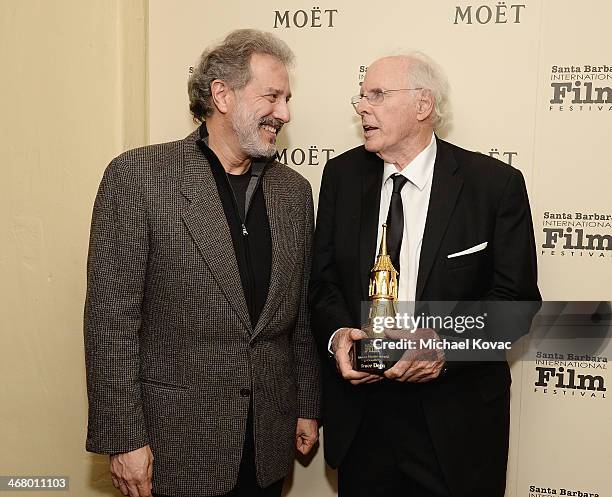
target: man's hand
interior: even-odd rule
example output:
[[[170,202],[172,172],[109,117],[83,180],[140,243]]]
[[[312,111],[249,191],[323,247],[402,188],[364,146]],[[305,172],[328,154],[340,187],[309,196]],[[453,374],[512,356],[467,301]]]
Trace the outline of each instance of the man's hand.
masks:
[[[317,420],[313,419],[298,418],[296,430],[296,447],[299,452],[304,455],[308,454],[317,441],[318,439],[318,425]]]
[[[420,383],[430,381],[438,377],[443,369],[445,361],[443,350],[433,349],[417,349],[415,350],[406,350],[403,355],[402,359],[398,361],[395,365],[384,373],[385,377],[401,382],[415,382]],[[416,341],[416,343],[421,343],[420,340],[425,340],[432,339],[436,341],[440,338],[433,329],[421,328],[411,332],[398,332],[397,336],[391,330],[387,335],[391,338],[397,339],[406,338]]]
[[[368,373],[355,371],[352,365],[351,355],[353,351],[353,342],[367,336],[362,330],[351,328],[342,328],[336,332],[332,341],[331,348],[334,353],[337,368],[339,372],[344,379],[348,380],[354,385],[365,383],[372,383],[382,380],[382,376],[373,375]]]
[[[137,497],[152,497],[152,487],[153,455],[148,444],[138,449],[125,453],[115,454],[110,456],[110,471],[113,485],[122,492],[124,496]]]

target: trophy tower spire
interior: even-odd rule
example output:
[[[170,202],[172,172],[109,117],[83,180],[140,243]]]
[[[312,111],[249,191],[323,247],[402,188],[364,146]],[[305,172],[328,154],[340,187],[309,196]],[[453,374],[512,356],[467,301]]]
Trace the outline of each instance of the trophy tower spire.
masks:
[[[398,295],[398,272],[393,266],[391,259],[388,253],[387,242],[387,225],[383,223],[381,241],[376,261],[374,266],[371,270],[369,288],[369,297],[373,302],[377,300],[392,301],[397,301]]]

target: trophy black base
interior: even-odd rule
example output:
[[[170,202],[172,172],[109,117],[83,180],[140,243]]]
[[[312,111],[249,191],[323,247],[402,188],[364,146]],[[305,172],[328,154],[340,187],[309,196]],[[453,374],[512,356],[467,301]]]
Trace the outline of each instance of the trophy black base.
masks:
[[[357,371],[364,372],[372,374],[383,375],[385,371],[391,368],[399,359],[394,352],[387,347],[383,347],[383,342],[396,342],[396,340],[381,338],[364,338],[353,342],[353,368]]]

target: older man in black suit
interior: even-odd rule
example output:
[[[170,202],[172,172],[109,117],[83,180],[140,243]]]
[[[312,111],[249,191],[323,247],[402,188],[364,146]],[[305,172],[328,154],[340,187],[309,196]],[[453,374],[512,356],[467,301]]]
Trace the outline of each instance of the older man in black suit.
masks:
[[[319,199],[310,293],[313,327],[323,355],[332,354],[323,367],[323,394],[326,459],[332,467],[339,467],[339,496],[476,497],[503,497],[508,449],[510,372],[506,361],[474,361],[451,365],[443,358],[425,360],[426,355],[403,359],[380,376],[354,370],[349,357],[354,341],[361,338],[361,302],[368,300],[368,281],[383,223],[387,221],[389,253],[399,276],[399,301],[534,301],[536,309],[540,298],[536,280],[536,258],[531,216],[524,180],[520,171],[486,156],[468,151],[439,139],[434,133],[447,118],[447,83],[435,63],[421,53],[384,58],[375,61],[368,69],[361,91],[351,102],[362,121],[365,143],[329,161],[324,170]],[[528,331],[529,315],[521,329],[513,329],[512,341]],[[420,329],[415,335],[440,339],[433,329]]]

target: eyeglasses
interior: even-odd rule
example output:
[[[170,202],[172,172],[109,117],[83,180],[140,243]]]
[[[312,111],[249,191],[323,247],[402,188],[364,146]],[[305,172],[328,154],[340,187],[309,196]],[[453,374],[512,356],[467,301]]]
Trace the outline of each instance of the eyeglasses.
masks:
[[[424,88],[404,88],[402,89],[376,90],[366,93],[362,95],[356,95],[351,98],[351,103],[353,107],[357,110],[357,106],[363,98],[366,98],[369,104],[374,105],[381,105],[384,101],[385,97],[391,92],[402,91],[421,90]]]

